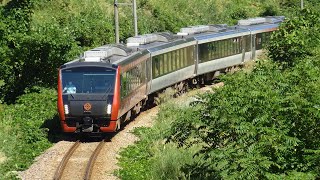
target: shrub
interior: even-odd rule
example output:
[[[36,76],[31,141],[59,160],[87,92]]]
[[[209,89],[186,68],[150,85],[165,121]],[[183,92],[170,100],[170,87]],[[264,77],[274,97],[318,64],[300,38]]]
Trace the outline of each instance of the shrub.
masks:
[[[303,60],[307,56],[312,55],[316,47],[317,48],[320,41],[319,37],[320,35],[319,31],[320,15],[317,11],[313,11],[309,9],[305,9],[300,12],[300,15],[292,18],[288,18],[281,26],[282,26],[278,32],[273,34],[268,49],[271,53],[268,55],[275,61],[282,62],[290,66],[294,65],[296,60]]]
[[[53,144],[48,139],[48,135],[49,127],[46,126],[46,121],[53,121],[56,114],[56,90],[40,88],[32,88],[27,92],[29,93],[20,97],[15,105],[2,105],[0,113],[0,152],[5,153],[7,161],[0,165],[0,177],[5,177],[9,175],[6,179],[10,179],[12,174],[8,172],[22,170],[32,164],[34,158]]]

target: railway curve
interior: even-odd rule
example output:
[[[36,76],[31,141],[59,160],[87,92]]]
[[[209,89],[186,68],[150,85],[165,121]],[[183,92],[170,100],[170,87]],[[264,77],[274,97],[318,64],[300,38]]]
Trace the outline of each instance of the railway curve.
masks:
[[[146,127],[151,127],[160,107],[157,106],[153,108],[143,112],[127,125],[113,137],[109,141],[104,144],[92,170],[92,174],[91,179],[114,180],[118,179],[113,173],[119,168],[117,165],[117,160],[118,154],[122,148],[124,148],[132,144],[139,139],[131,133],[134,128],[143,126]],[[65,141],[60,141],[37,158],[34,164],[27,170],[19,173],[19,178],[26,180],[33,179],[52,180],[63,157],[75,142]],[[85,172],[85,168],[88,161],[89,157],[97,146],[98,146],[99,142],[88,142],[80,144],[82,145],[79,150],[86,151],[89,155],[84,158],[74,154],[70,160],[72,163],[67,168],[77,169],[81,168],[77,174],[72,174],[73,171],[68,172],[66,168],[65,173],[70,175],[66,176],[63,176],[62,179],[82,179]],[[186,104],[192,100],[195,94],[211,90],[211,86],[207,86],[199,89],[190,91],[179,97],[174,99],[174,102],[178,104]],[[221,86],[224,84],[220,83],[212,86]],[[77,151],[73,152],[77,154]]]

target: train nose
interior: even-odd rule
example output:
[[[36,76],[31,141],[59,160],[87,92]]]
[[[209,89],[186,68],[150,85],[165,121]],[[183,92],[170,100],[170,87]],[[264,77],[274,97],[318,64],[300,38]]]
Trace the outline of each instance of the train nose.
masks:
[[[92,132],[93,130],[93,119],[90,117],[84,117],[83,120],[82,132]]]

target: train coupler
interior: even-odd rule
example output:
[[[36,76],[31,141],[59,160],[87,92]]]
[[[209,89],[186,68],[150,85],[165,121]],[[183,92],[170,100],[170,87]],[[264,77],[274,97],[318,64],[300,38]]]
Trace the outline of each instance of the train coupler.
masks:
[[[93,119],[89,117],[86,117],[84,118],[83,119],[82,132],[92,132],[93,130]]]

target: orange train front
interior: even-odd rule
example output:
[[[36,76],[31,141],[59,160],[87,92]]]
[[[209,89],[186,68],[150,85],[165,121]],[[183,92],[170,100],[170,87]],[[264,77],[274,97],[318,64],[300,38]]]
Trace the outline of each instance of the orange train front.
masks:
[[[91,61],[87,62],[75,61],[77,62],[68,63],[60,67],[58,78],[58,109],[61,125],[64,132],[112,132],[116,131],[118,122],[117,122],[120,103],[120,67],[118,67],[109,63]]]

